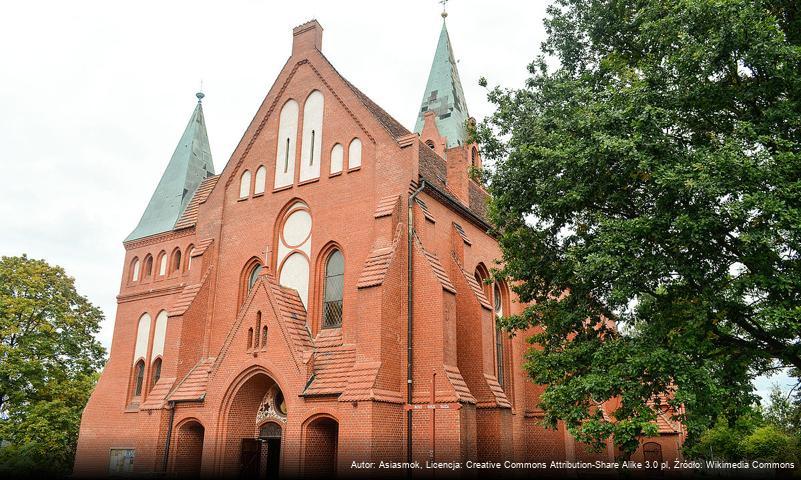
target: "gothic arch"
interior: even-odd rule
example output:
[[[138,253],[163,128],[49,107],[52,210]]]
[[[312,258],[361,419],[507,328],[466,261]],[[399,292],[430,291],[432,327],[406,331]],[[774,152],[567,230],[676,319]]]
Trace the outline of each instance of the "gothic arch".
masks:
[[[189,417],[181,421],[174,427],[175,439],[171,447],[172,453],[172,465],[171,470],[181,478],[199,477],[202,463],[203,448],[205,437],[205,427],[201,421],[193,417]]]
[[[336,475],[338,458],[339,422],[334,415],[327,413],[316,413],[308,417],[303,423],[301,429],[301,446],[302,472],[304,476],[319,477]]]
[[[241,308],[249,294],[251,289],[250,281],[255,269],[258,267],[264,268],[264,262],[257,256],[253,256],[246,261],[240,273],[239,284],[239,288],[237,308]]]
[[[324,245],[315,256],[313,272],[312,295],[311,295],[307,318],[310,319],[310,326],[313,336],[321,329],[322,321],[322,306],[325,283],[325,273],[327,260],[332,252],[338,250],[346,259],[347,257],[345,250],[339,242],[332,240]]]

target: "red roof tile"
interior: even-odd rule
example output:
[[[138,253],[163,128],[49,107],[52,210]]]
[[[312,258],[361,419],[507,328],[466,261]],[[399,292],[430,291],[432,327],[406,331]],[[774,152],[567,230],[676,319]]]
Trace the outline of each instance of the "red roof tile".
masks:
[[[511,404],[508,399],[498,381],[496,377],[485,373],[484,376],[487,383],[491,391],[495,397],[495,402],[497,406],[511,408]]]
[[[171,393],[167,396],[167,400],[174,401],[203,400],[205,397],[209,376],[215,361],[214,356],[209,358],[201,359],[178,384]]]
[[[166,406],[166,397],[170,391],[175,381],[174,377],[166,378],[168,377],[161,377],[152,388],[145,401],[140,406],[140,410],[157,410]]]
[[[456,290],[436,255],[424,249],[418,237],[414,239],[417,241],[415,243],[418,249],[424,254],[424,258],[427,260],[437,278],[445,290],[455,294]]]
[[[357,283],[357,288],[366,288],[381,285],[394,256],[398,249],[399,241],[403,232],[399,225],[396,231],[395,238],[391,246],[374,249],[365,261]]]
[[[182,214],[176,222],[174,228],[177,229],[187,228],[195,225],[198,217],[199,205],[205,202],[219,179],[219,174],[205,179],[201,182]]]
[[[378,218],[386,216],[391,215],[400,201],[400,195],[392,195],[382,198],[378,203],[374,214],[374,218]]]

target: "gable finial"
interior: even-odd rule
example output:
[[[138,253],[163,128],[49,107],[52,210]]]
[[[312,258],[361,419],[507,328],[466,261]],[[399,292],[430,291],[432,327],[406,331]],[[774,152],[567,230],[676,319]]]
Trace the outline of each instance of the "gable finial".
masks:
[[[196,96],[198,99],[198,103],[201,103],[202,99],[206,96],[205,95],[203,92],[203,82],[201,79],[200,84],[200,88],[198,92],[197,91]]]
[[[442,18],[445,19],[448,15],[447,10],[447,6],[448,0],[439,0],[439,4],[440,2],[443,6],[443,10],[441,14]]]

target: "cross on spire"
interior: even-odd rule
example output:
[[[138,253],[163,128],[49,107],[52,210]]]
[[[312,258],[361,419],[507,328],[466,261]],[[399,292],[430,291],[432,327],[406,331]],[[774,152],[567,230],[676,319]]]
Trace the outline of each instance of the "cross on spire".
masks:
[[[441,15],[443,19],[447,17],[448,15],[447,10],[447,6],[448,0],[439,0],[439,3],[442,4],[443,8]]]

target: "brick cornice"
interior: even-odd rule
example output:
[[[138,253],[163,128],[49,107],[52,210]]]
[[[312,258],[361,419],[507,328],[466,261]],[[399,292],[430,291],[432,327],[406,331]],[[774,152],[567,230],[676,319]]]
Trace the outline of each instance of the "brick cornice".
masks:
[[[152,245],[185,237],[195,235],[195,228],[193,227],[186,228],[179,230],[173,230],[135,240],[128,242],[123,242],[126,251],[138,248]]]

